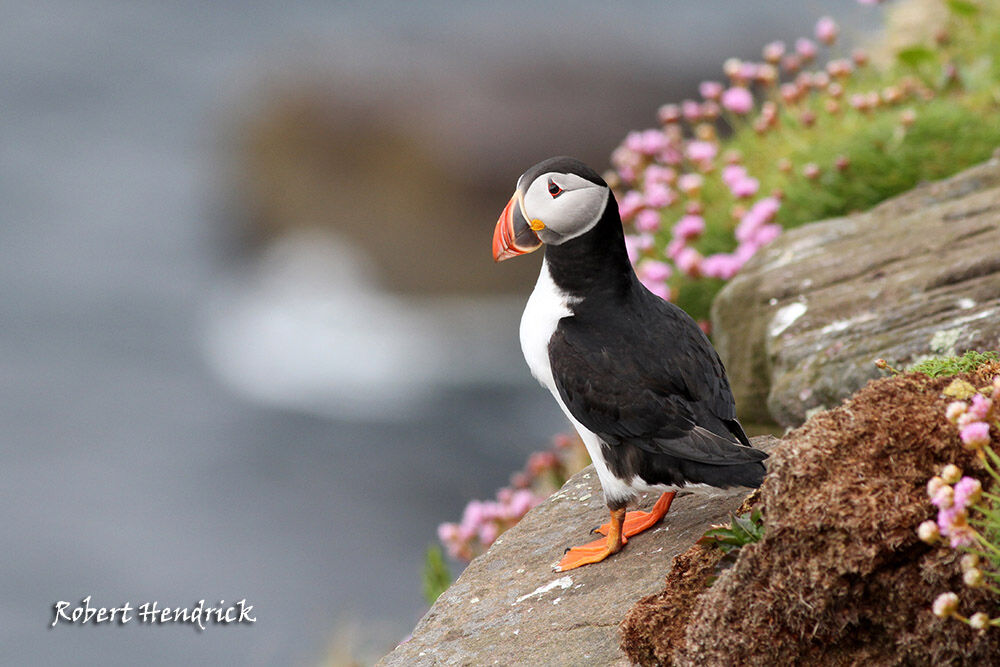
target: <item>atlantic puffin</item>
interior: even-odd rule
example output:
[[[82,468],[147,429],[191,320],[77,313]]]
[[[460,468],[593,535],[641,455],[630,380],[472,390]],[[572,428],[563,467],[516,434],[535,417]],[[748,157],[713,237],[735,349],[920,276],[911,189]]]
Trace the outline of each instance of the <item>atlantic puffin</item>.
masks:
[[[764,477],[766,453],[752,447],[735,414],[734,400],[723,364],[703,331],[685,311],[650,292],[640,283],[629,261],[617,201],[601,176],[579,160],[561,155],[536,164],[520,177],[515,191],[499,218],[493,235],[493,256],[496,263],[546,246],[540,274],[520,322],[520,343],[532,375],[549,390],[584,442],[600,480],[611,520],[597,529],[605,538],[567,550],[555,570],[562,571],[601,561],[622,549],[628,538],[656,524],[667,513],[677,489],[686,485],[759,487]],[[650,512],[626,512],[626,506],[642,492],[663,491]]]

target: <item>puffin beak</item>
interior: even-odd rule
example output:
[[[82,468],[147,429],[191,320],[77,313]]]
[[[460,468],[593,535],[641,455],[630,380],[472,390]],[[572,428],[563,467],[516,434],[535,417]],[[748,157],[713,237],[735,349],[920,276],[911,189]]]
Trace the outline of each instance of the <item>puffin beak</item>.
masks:
[[[493,255],[496,262],[500,262],[519,255],[529,253],[540,247],[542,243],[527,221],[523,211],[523,195],[517,189],[507,204],[497,222],[493,237]]]

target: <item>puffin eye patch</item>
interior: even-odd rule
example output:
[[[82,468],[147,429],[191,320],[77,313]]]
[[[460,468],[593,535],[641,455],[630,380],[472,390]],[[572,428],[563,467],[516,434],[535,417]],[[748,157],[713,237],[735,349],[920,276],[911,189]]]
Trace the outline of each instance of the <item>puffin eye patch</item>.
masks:
[[[548,181],[548,191],[553,198],[555,198],[562,194],[564,190],[550,178]]]

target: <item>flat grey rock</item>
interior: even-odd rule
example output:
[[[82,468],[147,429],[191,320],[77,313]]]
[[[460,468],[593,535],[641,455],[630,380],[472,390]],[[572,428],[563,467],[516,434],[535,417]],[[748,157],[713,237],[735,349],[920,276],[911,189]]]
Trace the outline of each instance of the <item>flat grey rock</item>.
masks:
[[[689,548],[713,523],[725,522],[749,492],[745,489],[703,489],[679,493],[661,524],[631,539],[623,551],[603,562],[562,573],[552,570],[566,548],[596,539],[587,532],[609,518],[602,492],[593,466],[588,466],[504,535],[483,555],[474,560],[417,625],[411,639],[386,656],[379,665],[629,665],[619,647],[619,623],[636,600],[661,590],[673,557]],[[776,440],[759,437],[754,443],[768,449]],[[657,498],[652,493],[643,499],[642,506],[647,509]]]
[[[926,356],[1000,348],[1000,161],[992,160],[943,181],[922,185],[861,214],[813,223],[788,232],[760,251],[720,293],[711,310],[715,343],[727,367],[741,418],[756,423],[775,421],[784,426],[800,425],[812,409],[834,407],[871,379],[883,375],[872,363],[880,357],[904,367]]]

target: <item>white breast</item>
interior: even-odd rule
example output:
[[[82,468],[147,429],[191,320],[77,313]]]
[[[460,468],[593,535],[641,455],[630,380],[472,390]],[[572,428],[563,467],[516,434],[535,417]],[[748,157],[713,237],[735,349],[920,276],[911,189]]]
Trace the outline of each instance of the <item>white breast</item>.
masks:
[[[564,413],[579,433],[595,466],[607,500],[624,500],[635,496],[636,492],[626,482],[615,477],[608,468],[602,454],[600,439],[573,416],[561,398],[553,378],[548,350],[549,342],[561,319],[573,315],[572,306],[577,300],[562,292],[554,282],[544,260],[538,280],[524,310],[520,325],[520,342],[525,359],[534,377],[550,391]]]

